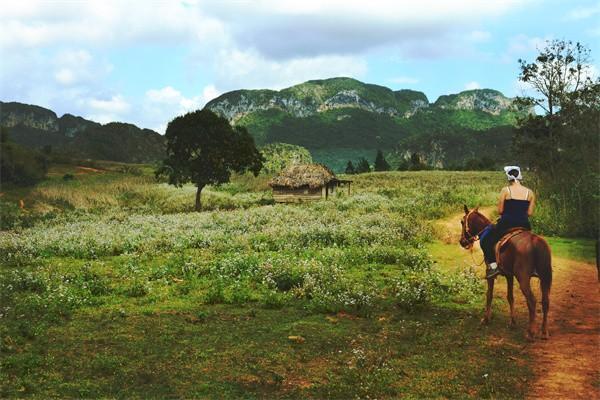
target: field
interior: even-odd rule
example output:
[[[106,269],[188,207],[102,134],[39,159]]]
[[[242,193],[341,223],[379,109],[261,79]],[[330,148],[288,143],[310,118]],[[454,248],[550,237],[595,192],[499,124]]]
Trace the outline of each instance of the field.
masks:
[[[61,397],[344,398],[523,398],[534,374],[522,329],[509,330],[505,304],[496,304],[496,316],[489,328],[478,325],[483,303],[483,268],[464,263],[464,251],[447,239],[444,221],[457,224],[463,204],[491,206],[503,181],[501,174],[485,172],[388,172],[353,176],[352,195],[341,194],[327,201],[296,205],[274,205],[264,177],[236,176],[230,184],[204,189],[204,212],[192,213],[194,187],[174,188],[154,180],[149,167],[108,164],[90,168],[54,166],[47,181],[28,189],[7,188],[2,196],[5,231],[0,232],[0,397]],[[590,260],[590,242],[552,238],[563,257]],[[25,211],[14,207],[22,199]],[[521,314],[520,329],[526,324]]]

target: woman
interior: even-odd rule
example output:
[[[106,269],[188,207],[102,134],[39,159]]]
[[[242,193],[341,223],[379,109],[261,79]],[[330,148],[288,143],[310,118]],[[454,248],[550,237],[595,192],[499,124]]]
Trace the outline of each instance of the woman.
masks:
[[[529,216],[533,215],[535,204],[535,195],[531,190],[521,184],[522,176],[519,166],[506,166],[504,169],[510,185],[502,189],[498,204],[498,212],[500,217],[495,227],[493,227],[480,235],[480,239],[481,247],[484,253],[485,261],[488,266],[486,278],[493,278],[501,272],[497,269],[496,257],[494,247],[496,243],[506,232],[510,228],[520,227],[530,230]]]

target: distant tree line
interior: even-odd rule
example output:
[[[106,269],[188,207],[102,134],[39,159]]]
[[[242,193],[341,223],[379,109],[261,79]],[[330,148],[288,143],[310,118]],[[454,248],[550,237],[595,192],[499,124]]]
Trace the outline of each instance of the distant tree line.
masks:
[[[360,157],[355,167],[351,160],[348,161],[345,171],[346,174],[354,174],[370,172],[371,170],[371,166],[367,159],[363,157]],[[373,171],[387,171],[391,170],[391,166],[385,158],[381,150],[377,150],[377,153],[373,165]]]
[[[408,156],[404,155],[392,154],[393,162],[388,162],[384,156],[382,151],[378,150],[373,164],[371,165],[366,158],[362,157],[355,164],[350,159],[347,163],[345,170],[345,174],[356,174],[374,171],[388,171],[392,170],[403,171],[412,171],[431,170],[435,169],[459,171],[464,170],[470,171],[475,170],[495,170],[499,168],[499,163],[490,156],[484,155],[467,159],[464,163],[452,162],[447,164],[442,167],[434,167],[428,162],[427,157],[424,153],[416,152],[411,152]],[[506,139],[512,139],[511,136]],[[394,163],[394,167],[390,164]]]

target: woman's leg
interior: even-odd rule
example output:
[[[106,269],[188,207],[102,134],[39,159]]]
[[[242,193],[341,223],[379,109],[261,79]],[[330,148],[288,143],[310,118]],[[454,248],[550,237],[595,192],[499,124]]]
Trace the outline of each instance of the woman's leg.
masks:
[[[495,236],[495,228],[491,228],[491,230],[485,237],[480,240],[480,245],[483,252],[486,263],[491,263],[496,261],[495,253],[494,249],[494,245],[496,241]]]

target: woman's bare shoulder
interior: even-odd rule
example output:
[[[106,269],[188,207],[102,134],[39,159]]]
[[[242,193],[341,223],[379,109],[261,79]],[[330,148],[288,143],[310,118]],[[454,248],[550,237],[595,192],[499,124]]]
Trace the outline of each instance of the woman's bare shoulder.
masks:
[[[525,186],[522,187],[527,191],[528,191],[529,197],[533,197],[534,195],[534,191],[531,189]]]

